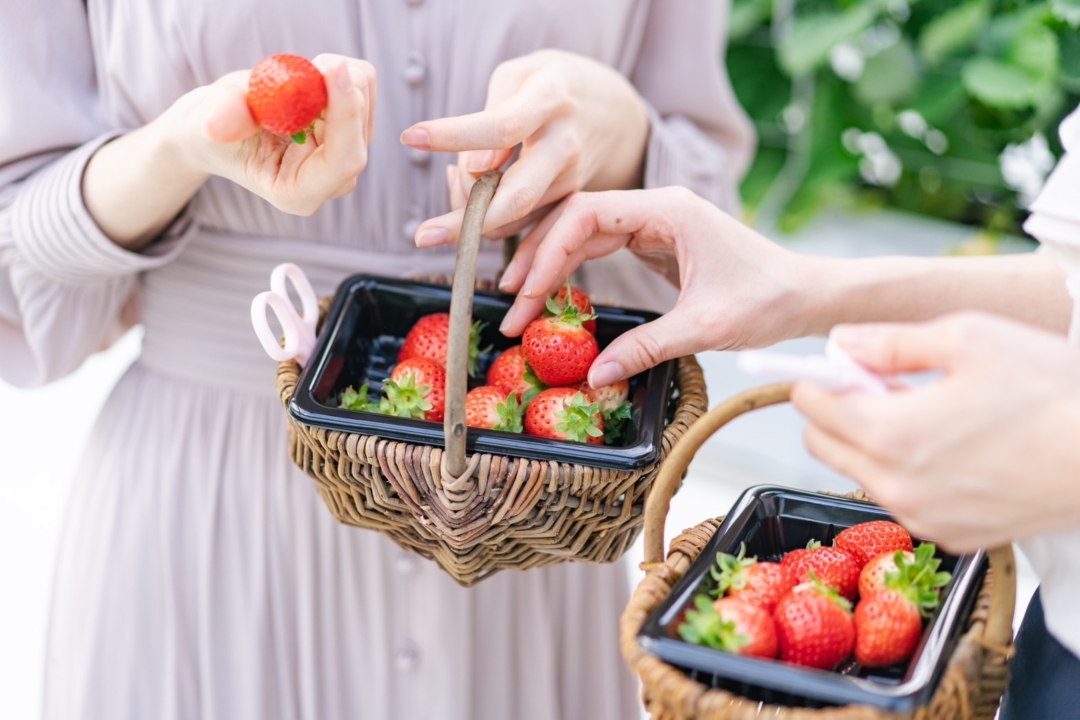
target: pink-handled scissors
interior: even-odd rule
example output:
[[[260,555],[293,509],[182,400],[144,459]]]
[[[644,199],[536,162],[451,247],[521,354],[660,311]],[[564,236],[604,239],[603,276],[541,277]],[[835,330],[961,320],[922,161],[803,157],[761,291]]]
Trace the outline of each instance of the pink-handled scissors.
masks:
[[[263,347],[270,357],[278,362],[294,359],[302,366],[306,364],[315,346],[316,329],[319,313],[317,298],[307,277],[296,264],[286,263],[277,266],[271,273],[271,290],[262,292],[253,299],[251,307],[251,317],[254,329]],[[283,347],[270,327],[267,317],[267,307],[273,310],[284,332],[285,341]],[[302,313],[298,313],[288,293],[286,279],[291,282],[302,304]]]

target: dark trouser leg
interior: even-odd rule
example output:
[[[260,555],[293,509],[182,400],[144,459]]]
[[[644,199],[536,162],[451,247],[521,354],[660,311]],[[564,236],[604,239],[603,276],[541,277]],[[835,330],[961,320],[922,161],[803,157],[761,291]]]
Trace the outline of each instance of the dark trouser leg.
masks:
[[[1002,704],[999,720],[1080,720],[1080,660],[1048,633],[1038,590],[1031,600],[1016,638],[1016,654],[1012,662],[1012,677]]]

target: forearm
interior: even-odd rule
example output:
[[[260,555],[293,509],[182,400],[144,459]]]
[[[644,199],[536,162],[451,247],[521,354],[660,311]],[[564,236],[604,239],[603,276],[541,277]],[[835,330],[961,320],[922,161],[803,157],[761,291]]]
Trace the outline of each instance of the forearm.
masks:
[[[209,176],[193,169],[171,139],[167,120],[164,116],[153,122],[104,145],[90,160],[83,175],[82,190],[85,205],[101,230],[116,244],[128,250],[138,251],[159,235],[186,205]]]
[[[941,258],[892,257],[844,260],[814,260],[814,272],[808,274],[816,295],[806,319],[806,334],[824,335],[838,323],[890,321],[913,322],[928,320],[949,312],[973,309],[1002,315],[1061,334],[1067,333],[1073,304],[1067,292],[1064,273],[1053,258],[1041,253],[987,257]]]

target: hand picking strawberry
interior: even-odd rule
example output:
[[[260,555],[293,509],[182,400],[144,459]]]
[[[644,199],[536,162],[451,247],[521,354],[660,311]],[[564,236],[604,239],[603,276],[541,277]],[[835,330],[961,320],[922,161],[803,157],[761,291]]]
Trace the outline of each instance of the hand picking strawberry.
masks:
[[[598,404],[589,402],[585,395],[574,388],[563,387],[546,390],[538,395],[528,406],[525,417],[525,430],[527,434],[539,437],[602,445],[604,436],[604,424]]]
[[[838,534],[833,542],[834,547],[844,550],[856,560],[861,568],[870,560],[880,555],[898,550],[911,551],[913,547],[911,536],[904,528],[895,523],[887,521],[870,521],[853,526]]]
[[[523,417],[524,407],[519,404],[515,392],[506,392],[493,386],[481,386],[470,391],[466,397],[466,423],[470,427],[516,433],[523,432]]]
[[[853,600],[857,597],[860,567],[856,560],[846,552],[836,547],[821,546],[818,541],[810,541],[806,548],[791,551],[782,558],[781,565],[788,571],[794,583],[803,583],[809,581],[811,573],[815,574],[825,586],[835,588],[846,600]]]
[[[786,570],[779,563],[759,562],[755,557],[745,558],[746,546],[742,544],[737,555],[718,553],[716,562],[709,572],[718,585],[713,592],[714,596],[724,596],[741,600],[762,608],[771,613],[781,598],[788,593],[795,584]]]
[[[446,374],[442,366],[433,360],[426,358],[414,358],[399,363],[394,369],[389,380],[385,384],[385,396],[380,405],[382,413],[398,417],[420,419],[439,422],[444,419]]]
[[[315,121],[327,107],[328,97],[326,83],[321,72],[306,58],[289,54],[278,54],[263,59],[251,70],[247,100],[248,106],[257,124],[269,132],[292,137],[295,142],[303,144]]]
[[[585,380],[592,364],[599,352],[599,346],[594,336],[583,327],[583,323],[595,316],[580,312],[574,305],[562,307],[549,297],[548,308],[554,315],[535,320],[526,328],[522,342],[526,360],[538,378],[547,385],[555,387],[574,385]]]
[[[412,327],[406,337],[398,356],[398,362],[418,357],[425,357],[436,361],[445,368],[447,360],[447,351],[449,331],[449,313],[434,313],[420,318]],[[468,370],[470,376],[476,376],[480,356],[490,351],[491,347],[480,349],[481,334],[487,323],[477,321],[472,324],[470,335]]]
[[[695,598],[696,610],[687,610],[686,621],[677,628],[680,635],[685,641],[740,655],[767,658],[776,658],[778,650],[777,632],[773,619],[767,610],[738,599],[722,598],[713,603],[703,594]]]
[[[779,602],[774,612],[774,617],[780,649],[779,659],[794,664],[827,670],[832,669],[852,652],[855,642],[855,627],[852,619],[851,604],[833,589],[825,586],[812,575],[809,582],[798,585]]]
[[[518,345],[507,349],[497,357],[488,370],[487,385],[497,387],[508,393],[514,392],[521,403],[526,405],[532,401],[539,393],[548,388],[535,375],[526,363],[522,346]]]

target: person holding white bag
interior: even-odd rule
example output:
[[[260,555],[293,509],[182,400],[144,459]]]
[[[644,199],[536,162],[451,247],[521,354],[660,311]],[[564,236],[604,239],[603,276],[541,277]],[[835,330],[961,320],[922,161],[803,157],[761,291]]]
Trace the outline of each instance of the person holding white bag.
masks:
[[[879,394],[830,391],[806,382],[796,384],[791,399],[809,419],[806,444],[815,456],[858,482],[913,532],[956,552],[1017,541],[1034,566],[1041,582],[1017,636],[1012,681],[1002,706],[1001,719],[1080,717],[1080,428],[1080,140],[1080,110],[1076,110],[1059,129],[1066,152],[1034,204],[1025,229],[1044,244],[1040,253],[986,258],[881,258],[850,260],[806,257],[783,249],[687,191],[675,189],[574,195],[527,237],[504,281],[507,290],[522,290],[503,327],[514,335],[537,313],[542,299],[582,262],[626,246],[644,254],[675,254],[682,293],[672,312],[615,340],[596,360],[589,381],[599,387],[673,357],[705,350],[755,348],[798,336],[827,334],[856,361],[883,375],[940,370],[941,377],[925,385]]]

